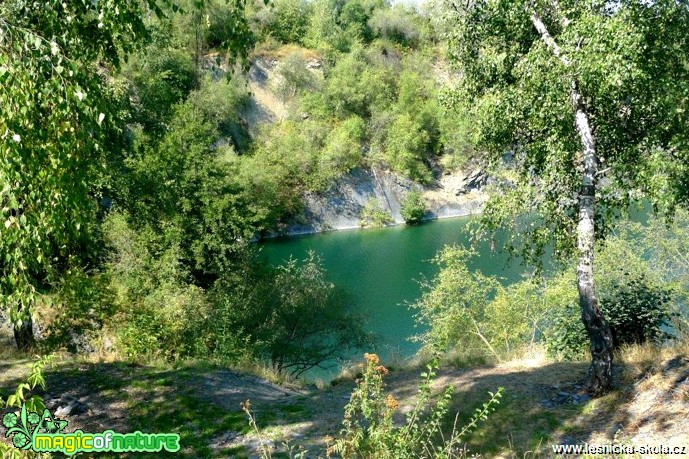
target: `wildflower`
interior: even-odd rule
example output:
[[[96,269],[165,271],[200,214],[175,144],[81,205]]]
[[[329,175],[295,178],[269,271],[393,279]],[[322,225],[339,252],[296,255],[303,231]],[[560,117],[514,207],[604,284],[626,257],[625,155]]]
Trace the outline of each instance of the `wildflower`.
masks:
[[[365,353],[364,358],[370,363],[377,365],[381,362],[380,361],[379,357],[375,354],[373,354]]]
[[[399,402],[390,394],[388,394],[385,400],[385,406],[392,410],[396,410],[399,405]]]
[[[382,375],[387,375],[389,372],[387,368],[381,365],[375,367],[375,370]]]
[[[16,134],[14,134],[12,138],[14,142],[20,143],[21,139],[20,135]]]

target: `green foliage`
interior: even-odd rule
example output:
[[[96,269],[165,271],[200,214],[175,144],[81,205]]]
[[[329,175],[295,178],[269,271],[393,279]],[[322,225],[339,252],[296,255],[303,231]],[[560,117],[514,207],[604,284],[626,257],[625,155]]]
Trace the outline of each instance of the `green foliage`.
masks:
[[[29,393],[37,387],[46,390],[46,383],[44,373],[45,368],[52,365],[55,357],[51,355],[47,356],[37,356],[35,357],[26,380],[18,385],[14,393],[4,400],[0,397],[0,406],[7,407],[20,407],[24,404],[29,411],[42,412],[45,408],[42,398],[36,394],[29,396]]]
[[[193,273],[199,285],[209,282],[231,262],[235,248],[241,246],[240,242],[253,235],[254,227],[260,223],[261,218],[254,210],[248,198],[235,180],[237,173],[237,163],[228,159],[233,153],[214,146],[224,122],[232,122],[225,110],[231,111],[232,105],[201,105],[207,100],[203,91],[201,97],[177,106],[169,129],[159,141],[148,141],[145,137],[140,140],[143,144],[125,162],[126,172],[119,190],[122,206],[132,217],[131,224],[139,228],[149,227],[154,230],[172,235],[186,269]],[[210,86],[219,91],[228,87],[226,83],[218,83]]]
[[[667,325],[669,314],[668,304],[671,298],[669,291],[659,286],[652,285],[648,279],[643,276],[631,277],[613,288],[614,294],[607,298],[601,298],[601,306],[610,320],[613,333],[614,344],[617,346],[625,344],[639,344],[649,341],[658,341],[667,335],[662,330],[663,326]]]
[[[464,437],[480,422],[486,420],[498,403],[503,391],[501,387],[496,394],[489,393],[491,399],[475,412],[465,426],[461,427],[454,425],[450,434],[443,433],[443,424],[449,412],[451,398],[454,390],[452,386],[447,387],[436,401],[433,396],[433,383],[436,375],[437,361],[433,361],[422,374],[418,394],[413,407],[406,416],[406,422],[400,427],[393,422],[393,415],[399,406],[399,402],[390,394],[385,394],[384,376],[388,373],[376,354],[365,354],[366,360],[362,378],[358,382],[345,409],[345,416],[340,436],[330,448],[334,452],[345,458],[367,458],[371,457],[395,459],[402,458],[455,458],[462,457],[460,444]]]
[[[205,15],[205,23],[204,36],[206,44],[209,48],[226,51],[230,51],[230,54],[239,55],[240,59],[245,59],[243,52],[249,45],[253,44],[254,38],[250,32],[248,21],[245,14],[244,7],[244,2],[237,2],[225,0],[204,0],[203,10],[201,13]]]
[[[334,115],[343,118],[353,115],[357,115],[365,119],[369,118],[372,113],[383,111],[394,99],[395,77],[391,69],[369,58],[363,48],[357,47],[337,61],[335,65],[328,74],[325,90],[327,103]]]
[[[125,143],[121,132],[127,118],[111,76],[129,56],[151,37],[148,19],[153,11],[159,18],[165,15],[156,1],[111,0],[105,3],[47,1],[40,4],[12,0],[0,3],[0,91],[0,130],[4,133],[0,139],[0,222],[0,252],[3,262],[0,266],[0,304],[9,309],[12,321],[18,326],[30,319],[37,292],[58,284],[62,269],[88,263],[98,252],[90,245],[97,236],[97,201],[109,183],[105,165],[119,154]],[[183,53],[149,54],[156,80],[144,63],[140,67],[139,91],[134,90],[136,120],[152,130],[162,131],[167,117],[167,108],[182,98],[189,89],[190,77]],[[230,49],[233,56],[246,55],[245,42],[236,40]],[[235,24],[235,32],[244,29],[242,22]],[[171,6],[167,0],[160,4]]]
[[[653,266],[654,258],[646,258],[648,248],[638,234],[636,238],[624,229],[631,227],[646,233],[651,238],[656,239],[650,233],[652,226],[642,229],[635,225],[626,224],[620,235],[609,239],[599,251],[598,256],[599,270],[594,274],[598,286],[600,307],[611,326],[615,346],[650,341],[659,341],[665,338],[673,315],[672,308],[681,302],[681,291],[671,284],[664,281],[659,272]],[[575,282],[572,275],[560,277],[567,280],[569,293],[558,302],[551,303],[549,307],[552,313],[544,333],[544,342],[549,353],[561,358],[572,359],[582,355],[588,348],[588,339],[584,327],[579,318],[580,314],[576,298]],[[547,291],[553,288],[552,281],[548,281]]]
[[[581,320],[574,272],[557,272],[544,279],[530,278],[506,287],[500,286],[497,279],[469,271],[470,253],[451,246],[439,253],[434,261],[441,267],[435,279],[422,283],[422,298],[412,306],[417,310],[417,320],[431,328],[420,337],[426,348],[472,355],[478,353],[502,360],[511,357],[528,346],[541,342],[552,356],[569,360],[581,357],[588,351],[589,339]],[[631,224],[625,225],[620,235],[608,239],[597,251],[598,269],[595,274],[600,306],[612,327],[615,346],[648,341],[661,341],[669,335],[682,336],[687,312],[682,310],[684,288],[665,280],[657,266],[658,258],[648,257],[652,246],[656,242],[654,222],[647,227]],[[678,242],[671,231],[663,245],[672,246]],[[679,274],[683,268],[669,260],[670,272]]]
[[[279,266],[270,280],[270,297],[261,304],[253,306],[252,314],[258,314],[258,322],[251,332],[252,339],[260,343],[273,366],[280,373],[285,372],[297,377],[312,368],[332,365],[333,359],[347,354],[349,350],[361,348],[371,343],[371,337],[363,330],[361,317],[351,313],[346,300],[326,278],[320,260],[311,251],[302,264],[293,259]]]
[[[257,7],[258,10],[254,17],[254,24],[260,36],[265,37],[272,37],[284,43],[302,43],[307,31],[312,6],[307,0],[276,0],[268,4],[264,7]]]
[[[614,285],[612,291],[605,292],[600,301],[600,307],[610,323],[613,333],[614,345],[617,347],[624,344],[639,344],[648,341],[659,341],[668,335],[662,329],[668,324],[670,316],[669,309],[670,293],[661,286],[653,285],[644,277],[630,277],[619,285]],[[579,310],[577,302],[569,302],[564,307],[554,308],[544,338],[546,348],[550,354],[568,360],[581,356],[587,351],[589,342],[585,329],[579,318]]]
[[[133,50],[139,39],[146,35],[139,3],[116,0],[97,10],[93,4],[69,4],[52,0],[39,4],[11,1],[0,4],[0,107],[0,175],[0,252],[3,262],[0,266],[0,304],[10,310],[11,321],[17,325],[28,318],[38,289],[43,289],[59,272],[60,264],[70,257],[77,258],[82,251],[78,250],[94,231],[95,201],[92,196],[102,184],[105,143],[118,118],[117,105],[112,103],[112,95],[103,75],[95,69],[97,61],[113,67],[120,63],[118,50],[125,54]]]
[[[578,303],[572,302],[564,305],[564,307],[554,310],[551,316],[547,331],[544,335],[544,344],[546,349],[549,354],[555,357],[566,360],[575,360],[584,356],[589,348],[589,338],[580,317],[581,313]]]
[[[600,156],[599,188],[596,195],[596,234],[601,237],[608,233],[619,215],[633,200],[650,199],[658,211],[671,211],[678,197],[674,192],[687,149],[685,128],[689,111],[685,109],[689,78],[686,53],[689,34],[689,12],[685,5],[670,1],[622,3],[612,12],[604,2],[566,4],[556,8],[537,2],[525,9],[523,2],[483,0],[455,10],[448,9],[450,52],[463,76],[454,95],[454,101],[461,101],[474,125],[477,145],[497,165],[504,153],[518,146],[514,167],[518,186],[494,196],[483,214],[484,229],[507,228],[511,238],[506,247],[535,262],[546,245],[553,244],[558,257],[566,258],[575,248],[581,174],[579,167],[581,144],[574,122],[570,93],[573,74],[584,98]],[[541,17],[561,51],[560,56],[572,63],[569,68],[546,45],[532,23],[531,12]],[[525,222],[523,215],[539,216]]]
[[[154,43],[147,47],[146,52],[132,60],[122,73],[130,83],[132,105],[130,110],[132,121],[140,124],[150,136],[164,132],[174,113],[173,107],[185,99],[194,88],[196,83],[196,75],[191,56],[185,50],[177,49],[165,49],[161,52],[162,44]]]
[[[386,226],[389,224],[394,223],[391,213],[387,210],[383,208],[380,202],[377,198],[370,198],[362,209],[360,216],[361,219],[360,223],[361,227],[379,227]]]
[[[485,309],[490,300],[500,289],[500,285],[495,278],[485,276],[476,270],[469,270],[467,262],[472,253],[458,246],[448,246],[437,254],[433,261],[441,270],[433,280],[422,282],[422,297],[411,307],[417,310],[416,321],[429,326],[429,331],[416,338],[423,341],[425,348],[443,352],[455,348],[460,348],[468,352],[472,350],[483,350],[487,339],[482,333],[480,325],[483,321],[493,319],[486,316]]]
[[[49,302],[45,305],[52,315],[45,332],[45,336],[42,344],[49,349],[65,349],[71,352],[87,353],[94,350],[90,342],[95,337],[115,311],[115,299],[110,287],[110,281],[105,273],[100,272],[88,273],[79,268],[70,268],[65,272],[60,284],[52,295],[43,297],[43,302]]]
[[[498,359],[511,357],[526,347],[542,341],[546,327],[551,327],[552,317],[560,313],[571,304],[576,304],[576,290],[569,276],[557,275],[541,283],[536,279],[527,279],[504,288],[499,289],[494,299],[489,302],[485,309],[485,320],[478,326],[490,344],[489,348]],[[574,318],[579,317],[575,313]]]
[[[0,397],[0,407],[7,408],[21,408],[20,413],[8,412],[2,417],[2,425],[10,430],[17,427],[17,422],[21,419],[35,426],[40,421],[40,417],[35,413],[42,413],[46,408],[41,396],[36,394],[29,396],[27,395],[37,387],[46,390],[46,383],[44,373],[45,368],[53,364],[54,356],[35,357],[26,380],[18,385],[14,394],[10,395],[6,401]],[[0,441],[0,456],[4,459],[37,459],[49,457],[49,455],[36,453],[19,449],[23,447],[28,439],[20,430],[16,429],[13,435],[13,447]],[[26,412],[34,412],[27,416]]]
[[[112,252],[109,271],[116,297],[116,315],[109,323],[117,335],[117,349],[133,359],[162,358],[170,361],[189,358],[212,359],[236,364],[250,358],[270,361],[277,372],[297,376],[314,367],[331,365],[334,358],[371,343],[371,337],[363,331],[361,318],[351,312],[351,308],[333,285],[326,280],[323,268],[313,253],[301,263],[291,260],[276,269],[264,265],[250,249],[236,250],[231,267],[218,275],[208,291],[198,287],[190,270],[183,262],[183,252],[178,241],[178,229],[167,227],[162,234],[151,229],[133,230],[124,215],[112,214],[107,220],[107,233]]]
[[[275,71],[279,77],[275,90],[276,94],[281,98],[283,102],[287,102],[296,96],[299,92],[306,91],[314,91],[318,89],[316,79],[314,75],[306,66],[306,61],[300,53],[292,52],[281,61]]]
[[[422,222],[425,216],[426,210],[424,199],[420,191],[416,190],[411,190],[405,197],[401,204],[401,214],[407,224],[413,225]]]
[[[319,165],[320,188],[325,188],[337,178],[354,168],[362,165],[363,161],[363,144],[365,137],[365,124],[363,120],[355,115],[346,119],[333,128],[328,134],[324,147],[320,154]]]
[[[325,125],[317,121],[308,121],[301,123],[285,121],[261,133],[256,142],[251,156],[243,159],[239,165],[240,182],[259,208],[266,222],[278,222],[284,216],[297,213],[302,207],[301,193],[322,181],[318,180],[318,155],[326,134]]]
[[[397,4],[391,8],[383,9],[377,9],[368,22],[368,25],[376,36],[388,39],[401,44],[412,47],[418,46],[422,36],[421,26],[419,18],[415,11],[410,7],[403,4]]]
[[[179,234],[174,227],[167,226],[162,234],[149,228],[137,230],[129,225],[125,214],[112,213],[105,222],[106,239],[112,254],[108,264],[108,274],[112,284],[108,287],[115,293],[115,314],[107,324],[115,333],[117,339],[116,348],[130,358],[159,357],[171,360],[197,355],[197,343],[203,340],[201,333],[210,307],[201,289],[187,282],[189,275],[180,261],[181,255],[177,240]]]
[[[385,159],[392,169],[401,173],[405,176],[423,183],[427,183],[431,180],[431,176],[430,172],[423,162],[424,154],[426,146],[430,139],[427,133],[422,128],[420,124],[409,115],[405,113],[396,118],[388,130],[385,142]]]

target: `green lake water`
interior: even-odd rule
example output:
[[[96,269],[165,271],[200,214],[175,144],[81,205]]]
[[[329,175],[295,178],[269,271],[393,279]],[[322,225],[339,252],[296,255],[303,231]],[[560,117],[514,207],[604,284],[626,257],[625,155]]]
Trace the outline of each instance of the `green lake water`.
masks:
[[[367,318],[367,328],[378,336],[378,344],[367,352],[376,352],[385,360],[394,355],[409,357],[418,350],[420,344],[409,341],[410,337],[422,331],[415,324],[413,313],[407,305],[420,297],[421,289],[418,281],[424,277],[431,278],[437,273],[437,267],[429,261],[446,245],[454,243],[469,247],[469,238],[463,230],[470,221],[471,217],[461,217],[430,222],[419,226],[400,226],[375,229],[351,230],[270,240],[262,243],[262,254],[272,264],[277,265],[292,257],[302,260],[311,249],[320,256],[327,271],[330,281],[345,291],[353,307],[362,312]],[[505,284],[516,281],[524,269],[516,260],[508,264],[506,255],[496,247],[496,252],[492,252],[487,242],[476,247],[478,254],[471,262],[471,269],[478,269],[484,273],[503,277]],[[337,374],[337,368],[331,371],[311,373],[312,377],[327,377]]]

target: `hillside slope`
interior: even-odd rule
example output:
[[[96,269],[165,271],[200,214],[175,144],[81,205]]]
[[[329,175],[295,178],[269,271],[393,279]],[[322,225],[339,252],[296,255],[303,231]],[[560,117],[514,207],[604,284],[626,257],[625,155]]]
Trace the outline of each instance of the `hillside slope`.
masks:
[[[435,166],[435,180],[427,185],[421,185],[381,167],[355,168],[337,180],[324,192],[307,192],[304,196],[304,210],[282,226],[276,234],[294,235],[336,230],[360,228],[362,211],[369,201],[376,200],[383,210],[391,215],[394,224],[404,224],[400,210],[401,204],[409,191],[420,190],[427,205],[426,220],[479,214],[488,197],[484,189],[489,179],[481,169],[469,167],[465,170],[444,170],[439,166]],[[247,76],[250,99],[242,115],[251,137],[257,136],[262,127],[287,119],[290,107],[275,91],[280,78],[277,69],[285,55],[291,53],[301,53],[307,69],[319,78],[323,77],[322,62],[314,52],[294,45],[286,45],[282,49],[269,53],[258,54],[253,57]],[[230,68],[225,58],[217,54],[210,54],[205,59],[205,69],[215,78],[223,78]],[[437,71],[437,79],[445,81],[449,78],[447,70],[440,67]]]
[[[307,449],[307,458],[323,455],[327,439],[337,435],[341,426],[343,411],[354,385],[350,379],[323,390],[276,385],[261,378],[214,367],[191,365],[178,368],[142,366],[115,362],[105,363],[83,363],[61,364],[48,375],[48,407],[70,421],[70,428],[95,431],[111,428],[115,430],[172,431],[181,433],[186,457],[258,457],[260,444],[285,452],[285,443]],[[454,408],[461,413],[460,423],[488,398],[487,392],[504,386],[505,394],[498,408],[481,427],[466,439],[469,450],[485,457],[522,457],[528,451],[537,452],[536,457],[551,457],[550,445],[556,443],[613,443],[643,445],[689,445],[689,359],[686,346],[661,350],[649,347],[634,347],[622,353],[616,371],[616,391],[596,400],[588,399],[579,386],[588,365],[583,362],[553,362],[540,358],[524,359],[487,367],[439,371],[436,387],[455,385]],[[419,370],[391,371],[387,379],[388,389],[400,402],[399,421],[410,406],[416,393]],[[5,394],[26,372],[26,360],[15,360],[5,354],[0,375],[0,392]],[[239,403],[251,399],[251,407],[261,431],[260,435],[250,429]]]

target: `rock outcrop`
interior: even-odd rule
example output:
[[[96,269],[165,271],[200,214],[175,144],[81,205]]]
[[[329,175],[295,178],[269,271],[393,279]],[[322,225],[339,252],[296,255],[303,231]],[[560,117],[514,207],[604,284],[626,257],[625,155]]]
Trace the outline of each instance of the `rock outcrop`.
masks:
[[[463,216],[480,213],[488,196],[483,190],[486,181],[475,182],[476,171],[468,175],[460,173],[446,175],[427,188],[386,170],[356,168],[338,180],[328,191],[321,193],[307,193],[304,197],[305,208],[302,214],[287,222],[280,231],[268,236],[309,234],[328,231],[360,228],[362,213],[367,203],[375,199],[382,209],[391,215],[394,224],[403,224],[404,220],[401,214],[402,203],[409,191],[416,190],[421,192],[427,207],[425,220]],[[460,188],[467,191],[458,194]]]
[[[422,193],[427,209],[426,220],[470,215],[480,213],[487,198],[484,188],[488,181],[488,176],[484,170],[478,168],[470,172],[439,173],[440,177],[431,185],[422,186],[382,168],[356,168],[340,178],[325,192],[309,192],[304,195],[304,209],[301,214],[284,223],[279,230],[267,236],[308,234],[329,231],[360,228],[362,212],[370,200],[375,200],[383,211],[389,213],[394,224],[403,224],[404,220],[401,214],[401,205],[407,194],[414,189]],[[280,63],[280,54],[254,56],[247,77],[251,98],[242,115],[251,136],[257,135],[262,125],[277,122],[287,117],[287,105],[275,94],[274,89],[279,78],[277,70]],[[215,78],[222,78],[231,68],[226,58],[215,53],[204,58],[204,68]],[[306,67],[318,77],[322,78],[322,62],[309,51],[301,49]],[[302,114],[302,119],[309,119],[309,114]]]

